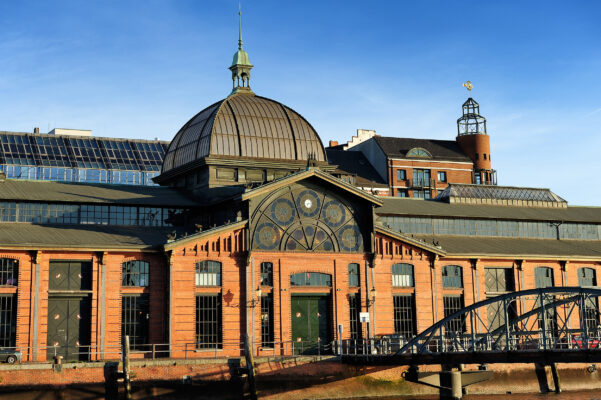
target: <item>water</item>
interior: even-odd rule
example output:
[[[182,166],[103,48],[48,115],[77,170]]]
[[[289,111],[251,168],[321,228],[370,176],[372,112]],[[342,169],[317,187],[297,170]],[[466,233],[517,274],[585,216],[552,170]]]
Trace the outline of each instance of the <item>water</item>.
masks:
[[[240,399],[239,395],[222,396],[225,388],[218,389],[211,384],[211,388],[199,385],[180,385],[167,384],[163,385],[155,385],[139,388],[134,388],[133,399],[161,399],[165,400],[202,399],[223,400]],[[0,393],[0,400],[88,400],[105,399],[104,385],[88,385],[79,387],[73,387],[62,389],[34,390],[28,390],[10,393]],[[521,394],[487,395],[476,394],[463,396],[463,400],[499,400],[503,399],[512,400],[601,400],[601,390],[593,391],[566,392],[559,394],[551,393],[543,394],[537,393]],[[439,396],[403,396],[399,397],[381,397],[344,399],[347,400],[439,400]],[[124,398],[121,393],[120,398]]]

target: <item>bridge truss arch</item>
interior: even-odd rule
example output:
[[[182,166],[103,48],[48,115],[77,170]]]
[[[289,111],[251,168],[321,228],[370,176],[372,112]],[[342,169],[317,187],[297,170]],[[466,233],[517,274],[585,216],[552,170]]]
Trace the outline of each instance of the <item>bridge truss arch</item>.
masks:
[[[405,344],[396,352],[397,356],[443,355],[454,353],[476,353],[539,352],[595,350],[601,350],[601,314],[599,310],[599,300],[601,289],[580,287],[550,287],[513,292],[490,298],[465,307],[441,320],[422,332]]]

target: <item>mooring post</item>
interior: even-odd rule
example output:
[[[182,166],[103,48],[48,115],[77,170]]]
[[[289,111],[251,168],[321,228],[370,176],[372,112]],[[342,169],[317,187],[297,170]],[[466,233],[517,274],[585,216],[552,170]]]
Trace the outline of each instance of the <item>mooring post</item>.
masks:
[[[126,399],[131,400],[131,393],[130,370],[130,342],[129,335],[126,335],[124,340],[123,361],[123,370],[124,386]]]
[[[451,398],[454,400],[461,400],[462,396],[462,388],[461,371],[456,370],[452,370],[451,372],[450,370],[451,378]]]
[[[560,380],[556,365],[555,363],[551,363],[550,365],[555,389],[555,393],[561,393],[561,387]]]

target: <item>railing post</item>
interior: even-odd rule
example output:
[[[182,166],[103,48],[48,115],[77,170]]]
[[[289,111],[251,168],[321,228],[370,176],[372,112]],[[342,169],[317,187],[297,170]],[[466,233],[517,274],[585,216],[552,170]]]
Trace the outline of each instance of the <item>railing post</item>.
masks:
[[[476,351],[476,340],[475,335],[474,316],[474,310],[471,310],[470,313],[470,319],[471,333],[472,347],[472,351]]]
[[[546,322],[546,312],[543,297],[543,292],[541,291],[539,292],[540,302],[540,308],[542,316],[541,315],[542,323],[542,334],[543,346],[543,350],[547,350],[547,344],[546,331],[547,327]]]
[[[155,344],[152,344],[152,359],[154,360],[156,356],[156,349]]]
[[[507,310],[508,304],[507,300],[505,297],[503,300],[504,317],[505,325],[506,346],[506,350],[511,350],[510,342],[509,321],[508,308]]]
[[[586,349],[588,349],[588,331],[586,321],[586,299],[585,295],[581,291],[580,298],[580,324],[582,331],[582,335],[585,348]]]

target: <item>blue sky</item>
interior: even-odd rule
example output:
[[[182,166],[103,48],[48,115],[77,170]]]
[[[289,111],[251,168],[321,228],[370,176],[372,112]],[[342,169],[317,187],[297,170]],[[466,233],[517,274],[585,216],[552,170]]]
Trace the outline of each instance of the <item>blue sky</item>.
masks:
[[[244,44],[254,66],[251,85],[255,93],[281,101],[306,116],[324,140],[347,141],[358,128],[373,129],[384,136],[454,139],[462,102],[468,97],[460,83],[470,79],[475,87],[472,93],[487,120],[492,149],[492,161],[501,185],[548,187],[574,205],[601,205],[601,156],[601,3],[592,1],[488,1],[482,2],[432,1],[409,2],[399,1],[243,1]],[[0,130],[29,131],[39,125],[43,133],[54,127],[92,129],[96,136],[170,139],[193,114],[227,95],[232,87],[228,68],[237,42],[237,2],[232,0],[192,1],[0,1]]]

